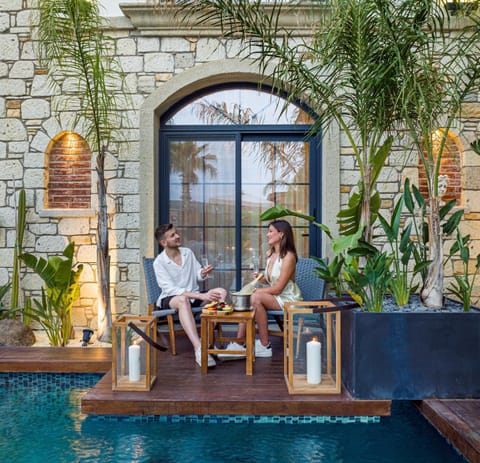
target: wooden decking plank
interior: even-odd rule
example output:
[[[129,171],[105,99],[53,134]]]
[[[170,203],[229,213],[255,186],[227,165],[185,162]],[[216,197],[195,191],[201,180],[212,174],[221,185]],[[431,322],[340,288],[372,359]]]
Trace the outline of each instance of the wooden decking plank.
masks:
[[[431,399],[417,402],[416,404],[421,412],[438,431],[458,449],[470,463],[480,463],[480,400],[439,400]]]
[[[0,347],[0,372],[28,372],[69,373],[105,373],[111,369],[111,348],[97,347],[12,347]]]

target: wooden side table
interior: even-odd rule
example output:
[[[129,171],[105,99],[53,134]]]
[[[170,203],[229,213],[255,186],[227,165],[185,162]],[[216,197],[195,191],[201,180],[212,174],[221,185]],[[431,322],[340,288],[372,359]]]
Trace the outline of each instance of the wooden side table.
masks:
[[[245,339],[246,351],[239,351],[229,350],[227,354],[246,354],[246,375],[253,375],[253,363],[255,359],[255,333],[254,310],[248,311],[235,311],[231,313],[217,313],[209,314],[201,313],[201,370],[202,374],[206,374],[208,370],[208,354],[218,354],[226,352],[222,349],[215,349],[215,342],[239,342],[238,338],[215,336],[214,328],[216,323],[245,323],[246,327],[246,337]]]

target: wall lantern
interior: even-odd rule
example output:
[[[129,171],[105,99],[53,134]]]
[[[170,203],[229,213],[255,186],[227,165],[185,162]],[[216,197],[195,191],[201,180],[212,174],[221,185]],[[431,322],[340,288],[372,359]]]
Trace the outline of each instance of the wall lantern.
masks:
[[[284,373],[287,386],[290,394],[339,394],[341,390],[341,307],[336,306],[332,301],[318,301],[286,302],[284,308]]]
[[[157,378],[157,351],[155,347],[157,336],[157,328],[156,317],[150,316],[121,316],[112,323],[112,390],[131,391],[149,391]]]

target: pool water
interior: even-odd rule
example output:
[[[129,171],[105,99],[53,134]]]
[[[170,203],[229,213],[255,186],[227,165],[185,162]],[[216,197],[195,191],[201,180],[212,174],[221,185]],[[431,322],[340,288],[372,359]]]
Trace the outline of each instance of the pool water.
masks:
[[[427,423],[409,402],[393,402],[392,415],[368,424],[313,423],[309,424],[196,423],[188,422],[176,423],[157,417],[112,417],[83,415],[80,411],[80,398],[101,376],[95,375],[22,374],[6,374],[0,374],[0,462],[25,463],[77,463],[252,463],[256,462],[295,463],[303,462],[322,463],[462,463],[466,461]]]

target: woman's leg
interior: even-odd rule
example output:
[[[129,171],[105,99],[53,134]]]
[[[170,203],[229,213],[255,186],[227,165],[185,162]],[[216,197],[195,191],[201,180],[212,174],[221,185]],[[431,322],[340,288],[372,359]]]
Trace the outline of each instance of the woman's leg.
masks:
[[[266,346],[269,344],[268,327],[268,317],[267,310],[282,310],[277,300],[273,295],[264,293],[253,293],[251,297],[251,303],[255,310],[255,319],[257,326],[260,340],[262,345]]]

